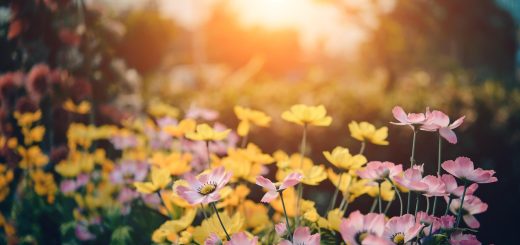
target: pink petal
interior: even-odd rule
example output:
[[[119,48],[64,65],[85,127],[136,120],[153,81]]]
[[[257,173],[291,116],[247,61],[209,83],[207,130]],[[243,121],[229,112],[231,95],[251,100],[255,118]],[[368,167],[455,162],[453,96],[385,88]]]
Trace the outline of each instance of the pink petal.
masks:
[[[480,227],[480,224],[478,220],[472,215],[465,215],[464,214],[463,219],[468,226],[469,227],[473,229],[476,229]]]
[[[452,123],[449,127],[450,129],[454,129],[460,126],[463,122],[465,118],[465,116],[463,116],[461,117]]]
[[[276,191],[277,189],[273,182],[270,180],[262,176],[258,176],[256,180],[256,184],[265,188],[269,190],[270,191]]]
[[[392,113],[395,119],[404,124],[406,124],[408,120],[408,118],[406,114],[402,108],[403,107],[397,106],[396,106],[392,109]]]
[[[439,131],[440,135],[444,138],[450,143],[452,144],[456,144],[457,142],[457,138],[455,133],[454,132],[454,131],[447,127],[442,127],[444,128],[440,128]]]
[[[303,177],[303,175],[299,173],[292,173],[285,177],[280,187],[280,190],[287,189],[285,188],[291,187],[299,183]]]
[[[294,231],[293,242],[295,244],[305,244],[305,243],[308,239],[310,236],[310,231],[308,227],[299,227]]]
[[[278,192],[274,191],[269,191],[266,193],[265,194],[261,200],[261,202],[266,203],[268,203],[277,198],[278,194]]]

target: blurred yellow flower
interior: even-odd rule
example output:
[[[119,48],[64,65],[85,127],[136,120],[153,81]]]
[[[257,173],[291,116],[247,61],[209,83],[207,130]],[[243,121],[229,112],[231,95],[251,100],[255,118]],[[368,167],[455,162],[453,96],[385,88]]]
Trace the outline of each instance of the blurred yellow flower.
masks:
[[[393,190],[393,186],[388,181],[384,181],[381,185],[381,196],[384,201],[391,201],[394,197],[395,191]],[[368,185],[368,187],[367,194],[374,198],[377,198],[379,194],[379,187],[376,185]]]
[[[200,141],[217,141],[222,140],[226,138],[230,132],[230,130],[218,131],[212,128],[207,124],[198,124],[195,132],[189,132],[186,134],[186,138],[193,140]]]
[[[347,173],[336,174],[333,169],[328,168],[327,173],[328,177],[332,184],[338,188],[342,193],[346,193],[348,190],[350,186],[353,181],[353,178],[351,174]],[[341,175],[341,183],[338,183],[340,178]]]
[[[6,165],[2,164],[0,164],[0,202],[4,201],[8,194],[9,194],[10,188],[9,190],[9,185],[13,179],[14,175],[12,170],[8,169]]]
[[[35,142],[39,142],[43,140],[43,137],[45,132],[45,128],[42,126],[37,126],[31,129],[26,127],[27,128],[22,128],[22,132],[24,136],[24,141],[25,145],[30,145]]]
[[[245,225],[247,229],[252,229],[252,233],[257,234],[263,230],[271,224],[268,214],[268,209],[263,205],[259,203],[256,203],[250,200],[245,200],[239,209],[239,211],[242,211],[245,218]]]
[[[355,171],[361,168],[367,161],[367,160],[363,155],[359,154],[355,155],[351,155],[348,149],[339,146],[334,148],[332,152],[324,151],[323,153],[327,160],[335,166],[341,169],[349,171],[351,174],[355,174]]]
[[[85,100],[81,101],[79,104],[75,104],[72,100],[73,99],[68,99],[64,102],[63,107],[66,111],[67,111],[78,114],[85,114],[89,113],[91,109],[91,103]]]
[[[151,172],[151,181],[149,182],[135,182],[134,185],[136,187],[137,191],[142,193],[149,194],[153,193],[165,188],[171,181],[171,177],[169,171],[164,169],[160,169],[155,167],[152,167]]]
[[[386,140],[388,136],[388,127],[382,127],[376,130],[375,126],[367,122],[363,122],[357,123],[356,121],[352,121],[348,126],[352,137],[360,141],[368,141],[374,144],[379,145],[387,145],[390,143]]]
[[[320,217],[315,208],[314,208],[307,210],[303,215],[304,219],[305,219],[311,222],[317,222]]]
[[[38,110],[32,113],[29,112],[21,114],[20,112],[16,111],[14,112],[14,116],[17,121],[19,126],[23,128],[24,127],[28,127],[35,122],[41,119],[42,114],[40,110]]]
[[[228,156],[232,157],[236,159],[242,159],[243,161],[247,161],[255,163],[264,164],[269,164],[274,162],[274,158],[272,157],[268,154],[263,153],[261,149],[256,145],[252,143],[248,143],[246,148],[229,148],[227,152]]]
[[[333,209],[328,212],[326,220],[325,218],[320,218],[318,221],[318,225],[322,228],[328,229],[336,231],[339,231],[340,225],[342,221],[344,214],[340,209]]]
[[[196,227],[193,233],[193,240],[199,244],[203,244],[206,239],[210,234],[215,233],[221,240],[225,239],[225,234],[219,221],[216,214],[213,215],[202,221],[201,225]],[[229,236],[242,230],[244,226],[245,220],[240,212],[236,212],[233,216],[229,216],[227,212],[219,212],[220,217],[224,226],[229,234]]]
[[[263,112],[239,106],[235,106],[234,111],[237,117],[240,121],[237,130],[237,135],[244,136],[248,134],[250,130],[250,124],[253,124],[257,126],[264,127],[268,127],[272,118]]]
[[[163,131],[169,134],[174,137],[178,137],[179,138],[185,136],[185,134],[195,131],[196,125],[196,121],[192,119],[187,118],[182,120],[176,125],[168,125],[163,128]]]
[[[276,176],[277,181],[282,181],[286,176],[294,172],[299,172],[304,176],[301,182],[308,185],[317,185],[321,182],[327,178],[327,174],[323,165],[315,165],[310,158],[304,157],[303,160],[300,154],[292,154],[289,158],[283,151],[279,151],[275,153],[277,158],[279,159],[277,163],[278,169]]]
[[[157,118],[167,117],[174,118],[178,117],[179,113],[179,109],[164,103],[156,101],[154,101],[148,106],[147,110],[150,115]]]
[[[295,123],[299,125],[329,126],[332,121],[331,117],[326,115],[327,113],[325,108],[323,105],[315,106],[309,106],[301,104],[297,104],[292,106],[289,110],[282,113],[282,119],[283,119],[289,122]]]
[[[362,195],[367,193],[370,188],[368,185],[370,181],[371,180],[365,179],[352,178],[354,179],[351,182],[350,186],[348,189],[349,192],[348,197],[348,201],[351,202],[355,200],[358,197],[362,196]]]
[[[46,155],[42,152],[40,147],[36,146],[32,146],[27,149],[23,147],[18,147],[18,153],[21,157],[22,158],[19,163],[20,168],[25,169],[31,168],[34,167],[41,167],[47,164],[49,160],[48,156]]]
[[[185,153],[173,152],[168,154],[161,152],[155,152],[150,160],[150,162],[152,165],[165,170],[169,171],[170,175],[178,176],[191,171],[191,167],[190,162],[192,159],[192,155],[189,153]]]
[[[244,202],[249,194],[250,193],[250,189],[245,185],[244,184],[240,184],[235,187],[235,189],[230,188],[231,192],[227,195],[221,195],[222,200],[217,204],[217,208],[230,207],[235,207]],[[225,187],[221,190],[223,190],[227,187]]]
[[[34,189],[37,194],[41,196],[46,196],[47,198],[47,202],[52,204],[53,203],[54,203],[55,196],[57,189],[57,187],[54,181],[53,175],[49,173],[45,173],[42,169],[38,169],[37,170],[31,173],[31,177],[34,183]]]
[[[154,231],[152,235],[152,240],[156,243],[161,243],[167,240],[172,243],[178,242],[179,237],[179,233],[189,227],[193,221],[196,215],[196,209],[190,208],[191,209],[186,209],[182,217],[178,218],[180,219],[166,221],[166,222],[162,224],[159,228]]]

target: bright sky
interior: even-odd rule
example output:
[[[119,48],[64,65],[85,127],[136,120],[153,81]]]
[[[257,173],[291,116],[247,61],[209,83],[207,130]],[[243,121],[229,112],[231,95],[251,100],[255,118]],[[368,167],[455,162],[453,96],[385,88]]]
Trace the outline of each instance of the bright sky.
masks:
[[[217,4],[224,4],[238,16],[244,26],[253,26],[257,25],[269,28],[293,28],[297,30],[300,36],[301,45],[308,50],[315,48],[321,41],[327,53],[332,56],[339,55],[353,55],[358,45],[366,36],[366,29],[377,26],[376,12],[392,10],[394,0],[377,0],[378,4],[374,7],[369,0],[157,0],[164,14],[172,18],[187,29],[195,29],[211,15],[212,8]],[[104,3],[112,6],[116,9],[121,9],[138,7],[147,1],[145,0],[90,0]],[[333,5],[328,2],[341,2]]]

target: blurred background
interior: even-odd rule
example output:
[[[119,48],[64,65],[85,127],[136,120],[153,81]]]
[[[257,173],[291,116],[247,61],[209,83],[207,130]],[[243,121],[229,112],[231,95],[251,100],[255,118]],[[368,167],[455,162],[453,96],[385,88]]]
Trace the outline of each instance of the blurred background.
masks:
[[[411,131],[387,123],[393,120],[391,110],[394,105],[401,105],[408,111],[423,111],[427,106],[447,112],[453,120],[465,114],[467,120],[457,131],[460,142],[456,145],[444,144],[443,160],[453,159],[458,156],[469,156],[479,167],[497,170],[498,183],[480,187],[478,194],[489,206],[489,211],[479,216],[482,225],[478,237],[483,243],[508,244],[515,240],[520,212],[518,205],[520,189],[520,52],[518,48],[520,33],[520,1],[512,0],[196,0],[49,0],[34,1],[9,0],[0,2],[0,72],[27,71],[41,62],[75,77],[78,84],[70,92],[80,97],[87,93],[95,105],[95,117],[89,119],[98,124],[118,124],[124,118],[144,111],[150,105],[159,100],[183,109],[194,107],[210,108],[220,112],[219,121],[231,127],[238,125],[232,106],[240,105],[266,111],[274,119],[272,127],[253,132],[250,139],[268,152],[281,149],[296,153],[301,134],[300,130],[282,121],[279,115],[295,103],[324,104],[334,120],[330,128],[310,129],[310,153],[315,162],[326,163],[321,152],[342,144],[357,152],[359,145],[349,139],[347,124],[352,120],[366,120],[378,126],[389,126],[390,147],[369,146],[366,153],[369,160],[388,160],[405,164],[409,160]],[[436,163],[437,145],[435,134],[420,133],[418,137],[418,159],[431,174]],[[4,101],[14,100],[5,83],[2,79],[0,89]],[[53,143],[66,142],[64,133],[56,132]],[[54,122],[59,123],[60,112],[55,112]],[[370,205],[361,201],[355,205]]]

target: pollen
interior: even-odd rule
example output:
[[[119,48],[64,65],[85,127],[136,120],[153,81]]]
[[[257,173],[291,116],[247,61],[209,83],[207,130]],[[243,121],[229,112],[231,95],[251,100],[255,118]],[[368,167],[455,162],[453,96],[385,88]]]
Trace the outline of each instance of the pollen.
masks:
[[[400,233],[398,233],[393,236],[392,240],[395,244],[400,245],[404,244],[405,237],[404,234]]]
[[[216,185],[214,184],[207,184],[203,185],[199,190],[199,193],[203,195],[207,195],[215,191],[216,187]]]

